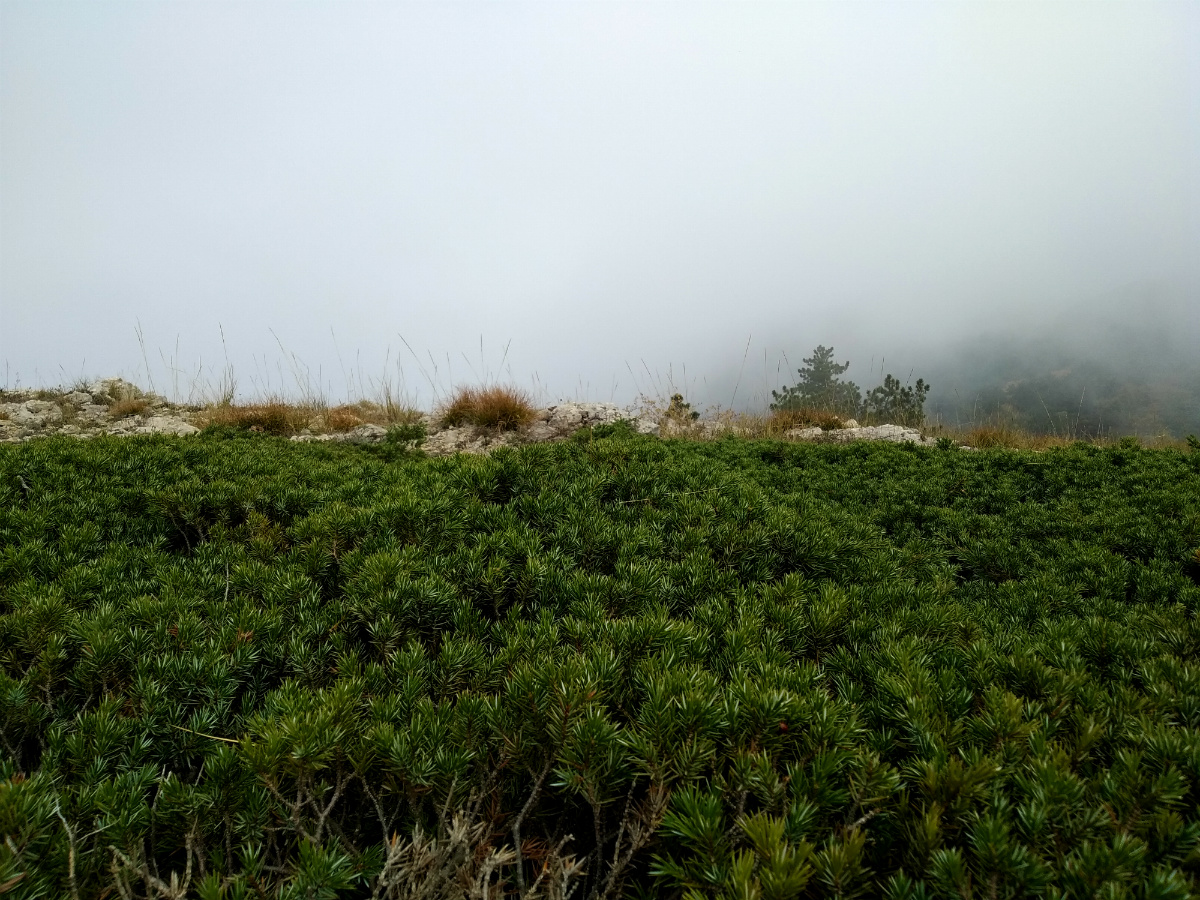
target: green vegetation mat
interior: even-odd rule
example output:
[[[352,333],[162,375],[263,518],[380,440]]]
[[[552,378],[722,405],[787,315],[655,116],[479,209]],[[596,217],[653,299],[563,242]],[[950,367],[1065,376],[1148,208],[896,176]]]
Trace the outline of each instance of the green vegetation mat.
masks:
[[[739,897],[1186,898],[1200,891],[1200,453],[1080,445],[1043,454],[870,444],[834,446],[742,441],[672,442],[608,431],[479,458],[424,459],[397,446],[317,446],[215,431],[196,438],[50,439],[0,448],[0,891],[15,897]]]

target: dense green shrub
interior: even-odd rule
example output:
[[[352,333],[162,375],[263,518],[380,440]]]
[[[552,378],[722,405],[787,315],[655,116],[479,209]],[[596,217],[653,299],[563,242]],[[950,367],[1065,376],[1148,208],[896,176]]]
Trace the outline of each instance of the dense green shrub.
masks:
[[[739,441],[661,442],[617,428],[578,441],[432,460],[393,447],[311,444],[221,430],[195,438],[51,439],[0,447],[0,887],[16,897],[246,897],[573,896],[1186,898],[1200,892],[1200,478],[1184,453],[1081,445],[1043,453]]]
[[[638,434],[635,423],[626,419],[619,419],[613,422],[581,428],[571,436],[572,441],[579,443],[589,443],[598,439],[609,438],[636,438]]]
[[[394,425],[387,429],[386,440],[389,443],[407,445],[414,448],[423,443],[427,436],[427,431],[424,425],[420,423],[403,423]]]

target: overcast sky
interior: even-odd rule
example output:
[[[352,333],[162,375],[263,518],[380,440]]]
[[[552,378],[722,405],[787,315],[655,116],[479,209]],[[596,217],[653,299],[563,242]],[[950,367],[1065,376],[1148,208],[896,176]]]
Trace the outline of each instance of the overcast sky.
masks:
[[[746,355],[739,400],[783,384],[816,343],[833,344],[866,385],[868,357],[906,360],[998,328],[1044,328],[1094,304],[1132,316],[1148,296],[1175,318],[1177,338],[1200,341],[1200,6],[1193,3],[480,4],[2,2],[0,9],[0,379],[10,388],[121,373],[170,394],[218,376],[228,354],[243,393],[294,389],[293,360],[336,401],[352,379],[366,387],[402,373],[413,398],[428,407],[431,377],[440,390],[489,378],[540,390],[540,399],[630,400],[673,381],[699,403],[729,403]]]

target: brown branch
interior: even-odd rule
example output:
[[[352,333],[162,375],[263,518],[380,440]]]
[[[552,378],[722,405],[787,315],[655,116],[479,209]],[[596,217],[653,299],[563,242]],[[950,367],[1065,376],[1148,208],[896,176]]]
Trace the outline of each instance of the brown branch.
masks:
[[[523,867],[522,842],[520,832],[523,821],[535,803],[540,793],[545,780],[550,772],[553,761],[553,754],[551,754],[537,779],[529,797],[516,818],[511,829],[513,835],[516,855],[516,872],[518,887],[518,897],[523,899],[527,896]]]

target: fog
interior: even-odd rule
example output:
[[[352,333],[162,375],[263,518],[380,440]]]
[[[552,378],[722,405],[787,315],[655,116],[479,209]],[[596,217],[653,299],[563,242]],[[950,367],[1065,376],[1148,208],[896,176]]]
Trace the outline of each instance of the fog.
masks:
[[[1061,371],[1063,358],[1098,382],[1174,378],[1184,397],[1200,394],[1200,10],[1192,3],[660,4],[57,3],[7,1],[0,6],[0,357],[4,387],[35,386],[117,374],[185,400],[234,371],[240,396],[319,390],[332,401],[392,384],[425,408],[455,385],[497,380],[527,388],[539,399],[633,400],[641,393],[685,392],[695,406],[762,407],[817,344],[832,345],[860,386],[874,386],[886,371],[933,381],[939,410],[955,417],[1017,369]]]

